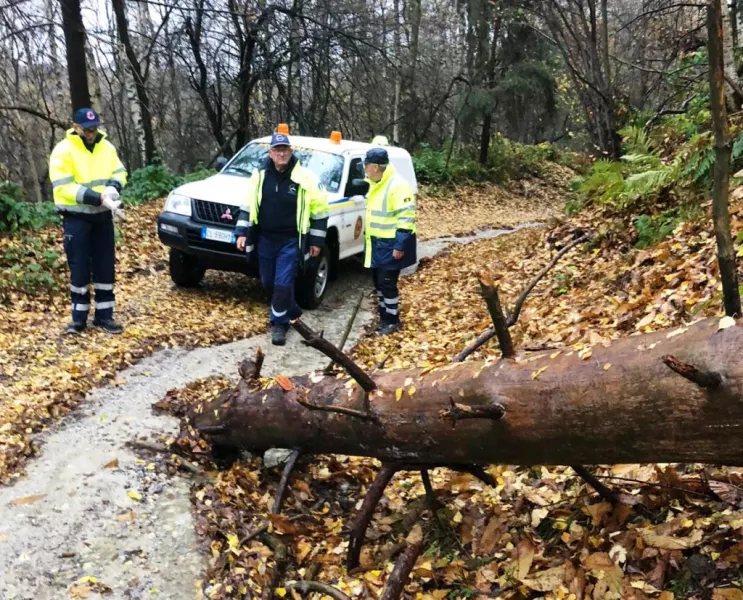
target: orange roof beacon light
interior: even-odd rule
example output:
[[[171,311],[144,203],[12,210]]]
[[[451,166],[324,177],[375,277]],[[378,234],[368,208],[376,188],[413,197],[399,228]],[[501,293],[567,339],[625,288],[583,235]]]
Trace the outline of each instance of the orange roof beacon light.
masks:
[[[340,131],[332,131],[330,135],[330,139],[331,143],[338,144],[340,144],[342,139],[342,135]]]
[[[277,129],[276,128],[276,133],[287,135],[289,134],[289,129],[288,124],[284,123],[279,123]]]

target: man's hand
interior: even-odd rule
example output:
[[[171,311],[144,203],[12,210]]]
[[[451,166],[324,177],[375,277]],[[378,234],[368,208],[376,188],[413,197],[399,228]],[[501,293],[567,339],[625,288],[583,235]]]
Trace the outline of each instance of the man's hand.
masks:
[[[121,200],[114,200],[112,199],[104,193],[101,199],[101,205],[108,209],[114,214],[119,208],[121,204]]]
[[[402,259],[404,256],[404,251],[397,250],[393,250],[393,259],[398,260]]]
[[[246,236],[241,236],[237,238],[236,243],[237,249],[240,251],[244,251],[246,243]]]
[[[120,199],[120,195],[117,189],[113,186],[106,186],[101,196],[108,197],[111,201],[116,201]]]
[[[309,250],[310,257],[315,257],[319,256],[320,252],[320,247],[316,246],[311,246]]]

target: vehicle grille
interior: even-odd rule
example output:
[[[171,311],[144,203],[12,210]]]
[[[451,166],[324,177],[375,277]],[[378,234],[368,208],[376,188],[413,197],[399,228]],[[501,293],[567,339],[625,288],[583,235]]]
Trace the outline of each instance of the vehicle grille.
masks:
[[[218,241],[205,239],[201,238],[199,231],[189,230],[187,233],[187,240],[189,247],[231,254],[238,256],[245,256],[245,253],[237,250],[236,245]]]
[[[234,227],[237,221],[237,217],[239,210],[237,207],[224,204],[193,199],[194,220],[202,222],[219,224],[228,227]],[[227,214],[231,215],[232,219],[222,219],[221,217]]]

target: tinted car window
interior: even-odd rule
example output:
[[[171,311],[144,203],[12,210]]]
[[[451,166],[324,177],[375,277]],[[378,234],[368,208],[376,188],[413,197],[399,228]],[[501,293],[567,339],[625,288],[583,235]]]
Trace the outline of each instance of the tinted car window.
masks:
[[[293,147],[294,154],[302,165],[313,171],[319,178],[327,191],[331,192],[337,192],[340,186],[343,170],[343,157],[322,151],[303,148]],[[232,174],[249,177],[255,169],[259,168],[268,155],[268,144],[262,143],[252,143],[242,149],[221,173]]]

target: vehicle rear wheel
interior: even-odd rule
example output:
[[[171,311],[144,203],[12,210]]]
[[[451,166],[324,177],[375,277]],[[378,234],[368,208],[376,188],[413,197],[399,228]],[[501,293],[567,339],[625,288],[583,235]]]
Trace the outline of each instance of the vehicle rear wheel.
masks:
[[[331,259],[329,250],[327,246],[323,244],[319,256],[311,259],[304,273],[297,280],[297,284],[295,290],[298,304],[303,308],[310,309],[315,309],[320,305],[327,291],[331,268]]]
[[[198,285],[202,279],[206,269],[200,265],[197,258],[182,251],[177,249],[171,248],[169,254],[169,268],[171,278],[176,285],[183,287],[194,287]]]

